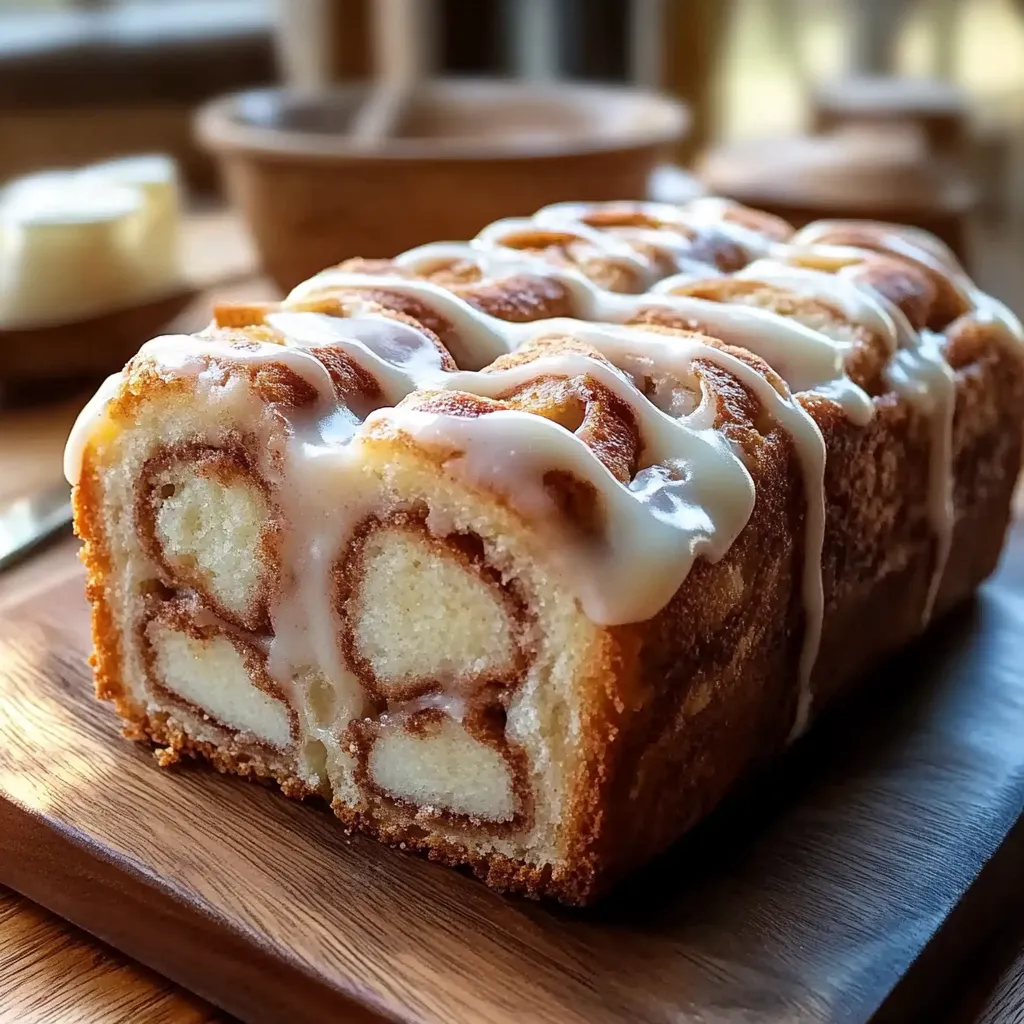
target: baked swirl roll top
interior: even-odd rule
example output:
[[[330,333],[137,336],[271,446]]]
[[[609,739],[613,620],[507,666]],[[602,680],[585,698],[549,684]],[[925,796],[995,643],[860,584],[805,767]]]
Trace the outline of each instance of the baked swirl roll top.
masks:
[[[912,231],[837,221],[801,230],[734,204],[708,199],[681,209],[653,204],[564,204],[486,228],[474,242],[427,245],[388,261],[351,261],[305,282],[281,303],[221,308],[203,335],[150,342],[83,415],[67,455],[94,602],[98,688],[138,730],[177,752],[199,750],[227,770],[274,775],[291,793],[325,792],[345,822],[451,862],[468,863],[496,885],[580,901],[669,842],[713,805],[744,770],[802,732],[815,709],[871,659],[905,641],[990,571],[1000,541],[964,542],[979,521],[1004,525],[1022,438],[999,428],[1024,399],[1020,325],[1004,307],[979,293],[944,248]],[[872,640],[851,651],[851,623]]]

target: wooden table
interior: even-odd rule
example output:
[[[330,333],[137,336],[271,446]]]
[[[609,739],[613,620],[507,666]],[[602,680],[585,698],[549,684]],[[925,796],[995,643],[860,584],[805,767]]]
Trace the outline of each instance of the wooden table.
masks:
[[[27,1023],[62,1020],[80,1022],[142,1021],[152,1024],[201,1024],[228,1019],[207,1004],[7,889],[0,888],[0,1020]]]
[[[71,1020],[78,1022],[206,1022],[230,1020],[213,1007],[11,891],[0,887],[0,1021],[26,1023]],[[0,412],[0,501],[52,483],[59,477],[60,453],[69,428],[82,401],[81,395],[32,409]],[[997,947],[979,952],[977,969],[962,982],[962,998],[950,1007],[949,1024],[991,1024],[1024,1018],[1024,925],[1011,926]],[[56,572],[67,572],[67,546],[76,542],[66,539],[0,578],[0,617],[8,605],[46,584]],[[218,297],[254,297],[268,295],[269,285],[255,277],[236,274],[231,288],[216,288]],[[212,297],[205,295],[176,324],[174,329],[193,330],[208,319]],[[237,268],[238,234],[231,233]],[[1004,261],[997,268],[1005,275],[1010,270]],[[1024,514],[1024,499],[1017,507]]]
[[[952,1011],[947,1024],[1016,1024],[1024,1018],[1024,928],[1019,928],[1020,934],[1015,940],[1008,942],[986,963],[981,964],[976,975],[964,980],[961,999]]]

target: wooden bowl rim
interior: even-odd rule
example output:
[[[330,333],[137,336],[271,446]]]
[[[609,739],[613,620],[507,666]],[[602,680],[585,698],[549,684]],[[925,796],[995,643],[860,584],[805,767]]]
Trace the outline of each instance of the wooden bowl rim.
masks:
[[[584,133],[558,138],[472,138],[390,139],[372,148],[363,147],[344,136],[285,129],[248,123],[238,115],[243,105],[262,102],[280,106],[318,98],[306,92],[276,87],[242,91],[211,100],[197,111],[195,125],[199,140],[209,149],[226,153],[247,153],[282,159],[349,160],[353,162],[430,161],[514,161],[547,157],[567,157],[608,152],[628,152],[666,145],[682,138],[690,124],[690,115],[686,105],[666,95],[638,88],[574,83],[524,83],[493,79],[435,79],[421,86],[443,100],[446,95],[487,94],[561,104],[570,99],[578,107],[633,103],[638,111],[645,109],[650,113],[644,125],[596,128],[586,124]],[[334,87],[319,96],[335,98],[367,91],[367,83]]]
[[[739,183],[729,186],[711,180],[709,191],[715,194],[728,196],[736,201],[756,207],[782,208],[818,211],[817,216],[832,217],[827,211],[842,207],[850,212],[846,216],[880,220],[899,219],[896,214],[911,213],[917,216],[961,216],[969,213],[977,206],[979,195],[975,186],[965,179],[948,182],[939,195],[904,193],[888,196],[815,192],[784,182],[775,182],[745,185]]]

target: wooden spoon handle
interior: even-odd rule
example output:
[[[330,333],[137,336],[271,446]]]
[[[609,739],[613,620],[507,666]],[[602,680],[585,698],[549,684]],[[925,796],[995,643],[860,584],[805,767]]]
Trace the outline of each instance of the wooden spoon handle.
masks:
[[[416,84],[429,74],[432,48],[430,42],[432,37],[428,5],[419,0],[373,0],[373,36],[375,63],[379,83],[355,116],[349,135],[359,147],[369,148],[395,133],[407,109]]]
[[[389,82],[385,81],[373,89],[368,98],[356,113],[353,119],[349,134],[354,143],[361,148],[371,148],[395,133],[408,106],[412,87],[404,82]]]

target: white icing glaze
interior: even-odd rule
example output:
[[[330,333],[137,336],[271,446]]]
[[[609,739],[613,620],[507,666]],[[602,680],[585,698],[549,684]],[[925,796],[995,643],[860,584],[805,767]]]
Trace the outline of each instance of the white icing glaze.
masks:
[[[614,331],[603,327],[596,329],[585,328],[578,334],[617,366],[637,357],[648,359],[660,369],[673,371],[685,379],[695,358],[708,360],[733,375],[758,398],[764,409],[791,437],[801,466],[807,505],[805,530],[802,587],[805,616],[805,628],[799,664],[800,689],[794,734],[799,734],[806,726],[812,701],[811,678],[820,641],[823,612],[821,557],[825,520],[824,488],[825,446],[820,430],[805,408],[790,395],[783,395],[761,374],[737,357],[705,344],[623,328]],[[706,403],[686,419],[692,427]],[[708,429],[712,422],[701,425]]]
[[[623,323],[636,317],[643,309],[657,306],[671,309],[691,324],[704,326],[711,334],[748,349],[765,359],[795,391],[818,390],[835,399],[853,421],[863,424],[874,414],[870,398],[844,375],[843,362],[846,346],[799,322],[762,309],[719,303],[689,296],[664,294],[679,279],[670,277],[646,295],[622,295],[603,290],[573,269],[546,267],[546,276],[563,284],[571,293],[576,314],[584,321]],[[461,367],[479,369],[520,345],[525,337],[535,336],[538,320],[528,324],[510,323],[485,314],[457,296],[432,283],[393,275],[368,275],[329,269],[296,288],[285,302],[300,301],[321,290],[332,288],[383,288],[421,300],[453,324],[461,337],[461,351],[453,354]],[[499,256],[507,273],[514,267],[522,273],[524,264]],[[531,260],[525,265],[526,272],[538,273],[537,260]]]
[[[296,287],[285,300],[285,306],[294,301],[300,301],[326,289],[345,288],[383,289],[420,300],[439,315],[451,323],[461,342],[459,347],[451,346],[452,354],[458,364],[471,369],[478,369],[511,350],[506,339],[493,325],[500,322],[478,310],[451,292],[429,281],[410,279],[397,275],[381,275],[361,274],[332,269],[322,272]],[[537,273],[539,268],[536,261],[527,263],[529,272]]]
[[[738,245],[752,258],[766,254],[773,243],[760,233],[723,218],[726,211],[736,205],[725,200],[702,197],[683,206],[645,201],[594,203],[557,203],[543,208],[534,215],[534,220],[542,225],[561,226],[582,222],[595,214],[623,212],[635,213],[665,226],[654,230],[655,236],[648,236],[648,240],[665,247],[668,252],[686,251],[690,244],[688,234],[710,231]],[[672,230],[672,225],[678,225],[680,230],[687,235],[685,242],[680,242],[679,233]],[[699,266],[698,261],[687,260],[685,264]],[[654,241],[656,235],[661,241]]]
[[[689,296],[661,294],[662,285],[667,289],[678,285],[678,279],[672,278],[657,286],[657,301],[647,301],[639,306],[671,308],[695,325],[700,325],[710,334],[730,343],[743,347],[764,359],[786,382],[794,393],[813,391],[826,395],[838,403],[850,419],[859,425],[869,422],[874,412],[870,397],[845,375],[844,362],[847,346],[810,327],[767,310],[747,305],[719,303]]]
[[[589,237],[606,240],[603,244],[606,249],[624,245],[639,256],[636,245],[647,245],[656,249],[662,260],[678,271],[688,268],[708,269],[708,264],[692,257],[694,225],[687,223],[678,208],[663,204],[635,203],[601,203],[595,204],[561,203],[542,208],[532,219],[538,227],[549,230],[571,231],[575,233],[588,232]],[[596,228],[586,223],[586,219],[596,213],[621,213],[628,214],[635,213],[659,222],[664,226],[610,225],[606,228]],[[664,274],[657,262],[641,256],[645,270],[643,282],[648,289]]]
[[[809,224],[795,233],[791,240],[792,245],[816,245],[823,238],[838,231],[849,229],[866,230],[875,237],[885,249],[911,257],[946,275],[951,275],[962,280],[966,275],[954,254],[936,236],[910,226],[867,220],[820,220]]]
[[[332,569],[361,512],[348,495],[346,484],[360,472],[351,445],[292,442],[288,446],[277,491],[288,526],[282,537],[281,564],[288,567],[280,593],[271,610],[273,635],[268,656],[268,669],[275,680],[304,679],[311,671],[321,674],[335,690],[338,710],[348,717],[363,714],[363,699],[338,645],[339,624],[333,599]],[[298,707],[306,702],[306,694],[296,694],[293,701]],[[319,739],[329,745],[334,740],[326,731]]]
[[[342,350],[379,382],[387,404],[395,404],[417,387],[424,386],[445,373],[440,352],[434,343],[421,331],[411,325],[382,315],[368,314],[343,318],[308,312],[281,312],[268,315],[267,324],[283,334],[287,346],[302,349],[330,347]]]
[[[314,313],[279,313],[268,318],[283,335],[283,343],[253,342],[240,346],[217,338],[189,335],[162,336],[143,344],[134,360],[152,362],[163,376],[195,377],[200,387],[209,382],[222,382],[225,387],[238,386],[230,371],[232,365],[285,365],[309,384],[320,398],[305,437],[337,442],[349,439],[360,421],[350,411],[335,402],[333,384],[325,366],[305,349],[328,345],[342,348],[380,381],[386,401],[395,401],[443,371],[439,351],[419,330],[399,321],[373,314],[348,319],[334,318]],[[110,375],[79,415],[68,438],[64,454],[64,474],[69,483],[77,484],[86,446],[124,380],[124,372]]]
[[[849,321],[865,326],[885,342],[890,356],[903,343],[907,341],[906,332],[898,326],[889,309],[876,296],[874,292],[862,287],[841,272],[831,273],[763,258],[754,262],[733,275],[741,279],[761,282],[788,290],[798,295],[835,306]],[[910,330],[909,325],[902,318],[900,323]]]
[[[864,326],[886,341],[890,356],[885,375],[887,383],[899,394],[920,410],[930,423],[932,436],[929,447],[929,484],[926,499],[929,519],[936,537],[936,553],[922,619],[927,623],[930,619],[950,550],[955,517],[952,494],[952,425],[956,394],[955,375],[943,357],[940,340],[929,332],[918,335],[900,309],[855,276],[859,268],[856,263],[841,266],[833,273],[761,259],[751,264],[735,276],[761,281],[790,289],[798,294],[835,304],[850,321]]]
[[[220,381],[227,387],[237,386],[226,367],[232,364],[284,364],[309,383],[321,398],[320,408],[325,429],[340,419],[334,405],[326,406],[327,397],[334,393],[330,378],[322,364],[307,353],[271,343],[258,342],[239,347],[220,340],[190,335],[162,336],[145,343],[132,362],[151,361],[165,377],[184,376],[197,378],[201,386],[209,382]],[[100,423],[105,419],[110,401],[118,394],[125,377],[124,371],[107,378],[76,420],[65,447],[63,468],[66,479],[74,486],[79,481],[85,450]],[[355,423],[347,430],[350,435]]]
[[[762,260],[751,264],[737,275],[786,287],[800,294],[837,304],[850,320],[868,327],[889,343],[890,359],[884,375],[890,387],[922,412],[930,423],[932,436],[929,447],[929,484],[926,499],[928,514],[936,539],[936,553],[923,613],[925,624],[930,620],[951,547],[955,518],[952,491],[952,427],[956,396],[955,374],[943,357],[941,338],[928,331],[916,333],[901,310],[857,276],[860,269],[856,262],[839,266],[834,274],[803,267],[772,265],[772,261]],[[857,250],[846,249],[839,256],[844,259]]]
[[[551,264],[541,256],[534,253],[482,243],[478,239],[467,242],[437,242],[424,244],[397,256],[393,262],[400,269],[417,273],[427,273],[438,264],[451,261],[465,261],[479,267],[485,277],[498,277],[521,273],[531,273],[546,276],[550,273]]]
[[[1004,338],[1019,349],[1024,349],[1024,330],[1018,317],[997,299],[979,289],[969,277],[951,251],[935,237],[916,228],[869,221],[820,221],[809,225],[795,235],[792,243],[805,248],[816,247],[816,240],[839,228],[852,227],[867,227],[876,233],[879,244],[889,251],[916,261],[944,277],[952,286],[970,311],[967,315],[979,322],[1001,327]]]
[[[580,439],[557,424],[526,412],[500,411],[476,419],[442,416],[402,407],[387,412],[387,421],[424,444],[453,446],[465,453],[445,467],[482,487],[506,490],[509,476],[517,483],[516,505],[539,521],[550,521],[555,510],[541,483],[544,472],[560,468],[593,485],[602,497],[607,524],[599,554],[570,536],[554,555],[565,586],[577,595],[585,612],[598,622],[634,621],[652,616],[669,600],[697,556],[720,557],[745,523],[754,501],[753,486],[747,474],[747,505],[742,508],[722,495],[736,491],[717,471],[727,447],[714,430],[690,445],[685,456],[677,454],[678,464],[689,464],[699,479],[674,483],[660,466],[638,475],[636,488],[623,488]],[[623,531],[635,525],[640,504],[644,503],[646,530],[632,537]]]
[[[922,617],[925,624],[930,620],[950,550],[955,519],[952,467],[952,428],[956,397],[956,375],[942,356],[941,338],[924,331],[919,344],[899,349],[886,368],[886,379],[894,390],[922,411],[931,423],[932,436],[929,448],[929,481],[927,499],[928,514],[936,539],[936,554]]]
[[[222,377],[225,370],[235,364],[250,366],[269,365],[284,365],[306,381],[322,397],[334,393],[330,378],[322,364],[307,352],[272,342],[250,342],[244,345],[237,345],[221,339],[190,335],[171,335],[157,338],[144,344],[136,358],[153,360],[164,375],[196,376],[200,379]]]
[[[106,417],[109,403],[119,392],[123,379],[123,372],[118,372],[107,377],[78,415],[67,440],[63,456],[63,471],[66,481],[73,486],[78,484],[81,474],[85,451],[91,437]]]
[[[691,218],[694,224],[714,226],[742,245],[753,258],[769,254],[777,243],[753,229],[726,218],[728,211],[737,209],[738,204],[730,200],[719,197],[703,196],[690,201],[683,208],[687,217]]]
[[[694,559],[702,555],[715,562],[724,555],[749,518],[756,495],[748,472],[721,434],[713,429],[705,402],[688,418],[674,419],[643,398],[623,372],[580,353],[544,357],[503,371],[454,375],[446,382],[448,387],[494,398],[539,376],[590,376],[624,401],[636,412],[642,447],[641,467],[629,485],[620,485],[584,443],[555,423],[534,429],[539,416],[518,417],[492,430],[490,439],[466,451],[467,465],[475,476],[483,469],[490,487],[504,489],[513,502],[523,501],[550,517],[550,505],[541,480],[547,468],[563,468],[594,484],[606,503],[608,522],[596,568],[592,550],[579,550],[566,574],[592,621],[610,625],[645,620],[668,602],[688,573]],[[519,462],[525,472],[502,480],[502,466]],[[598,330],[585,330],[584,341],[597,336]],[[432,427],[435,435],[442,429],[438,422]],[[521,487],[529,479],[532,492]]]

